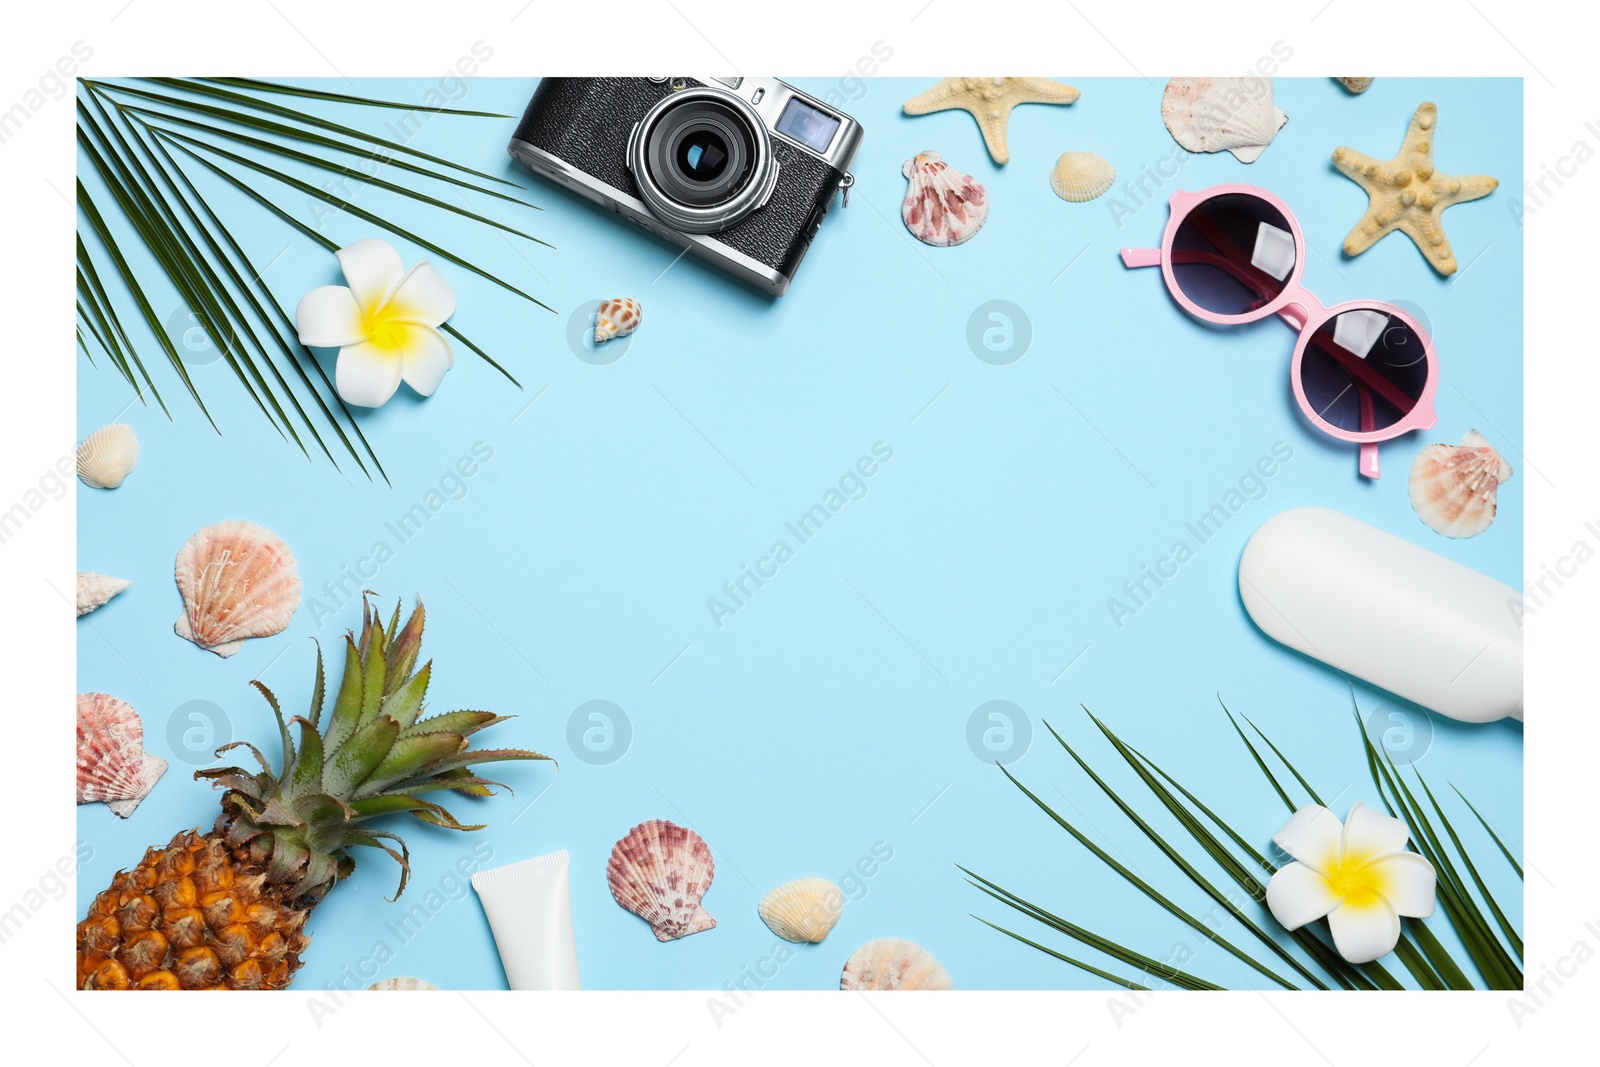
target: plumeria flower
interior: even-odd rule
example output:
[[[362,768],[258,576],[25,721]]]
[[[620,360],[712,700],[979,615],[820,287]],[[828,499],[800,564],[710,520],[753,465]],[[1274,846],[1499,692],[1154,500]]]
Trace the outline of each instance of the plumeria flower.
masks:
[[[1351,964],[1374,961],[1395,949],[1400,933],[1400,916],[1425,918],[1435,911],[1436,872],[1423,856],[1405,849],[1411,833],[1404,822],[1355,803],[1343,824],[1326,808],[1313,804],[1298,809],[1272,840],[1297,861],[1279,868],[1267,886],[1266,901],[1275,919],[1290,931],[1327,916],[1336,951]]]
[[[453,363],[452,346],[437,328],[456,310],[456,295],[440,273],[424,260],[405,272],[397,249],[382,239],[365,239],[339,250],[337,255],[348,286],[329,285],[313,289],[300,302],[295,313],[299,340],[309,346],[338,348],[335,378],[336,390],[347,403],[368,407],[380,407],[394,395],[402,379],[422,396],[430,396]]]

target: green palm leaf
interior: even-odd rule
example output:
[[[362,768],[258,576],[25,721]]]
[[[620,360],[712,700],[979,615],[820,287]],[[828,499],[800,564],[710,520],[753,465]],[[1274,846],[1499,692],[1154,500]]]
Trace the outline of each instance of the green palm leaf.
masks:
[[[448,202],[392,175],[438,181],[533,208],[501,189],[517,190],[516,183],[427,155],[398,142],[264,98],[254,93],[314,100],[337,108],[403,108],[457,119],[489,113],[405,104],[246,79],[152,79],[128,82],[85,81],[79,93],[77,135],[85,167],[104,186],[103,194],[78,181],[78,344],[92,365],[101,352],[142,401],[149,395],[172,417],[141,351],[152,342],[215,430],[216,424],[155,306],[160,298],[130,264],[122,248],[139,244],[159,268],[157,281],[171,286],[241,387],[276,431],[310,457],[314,450],[338,466],[335,445],[365,473],[387,476],[355,418],[314,356],[300,345],[291,315],[261,279],[261,270],[184,168],[195,160],[324,247],[338,247],[290,217],[256,189],[200,154],[206,152],[322,200],[373,226],[402,237],[543,307],[538,298],[431,240],[261,162],[229,152],[215,140],[337,175],[358,175],[364,183],[453,214],[486,229],[540,239],[492,216]],[[333,153],[347,153],[379,161],[390,174],[354,170]],[[513,375],[452,325],[449,334],[515,383]],[[130,299],[137,314],[125,322],[116,304]],[[203,132],[212,142],[178,130]]]
[[[1329,988],[1271,935],[1276,930],[1264,906],[1265,883],[1277,866],[1188,789],[1085,709],[1093,725],[1181,830],[1180,836],[1164,836],[1049,723],[1044,725],[1083,773],[1186,879],[1199,887],[1278,960],[1289,965],[1297,980],[1293,983],[1207,926],[1199,927],[1231,954],[1277,984],[1299,988]],[[1521,971],[1505,944],[1521,957],[1522,941],[1491,893],[1454,829],[1420,775],[1416,781],[1431,806],[1430,814],[1362,730],[1363,751],[1383,804],[1410,826],[1418,849],[1438,870],[1440,906],[1465,947],[1470,961],[1491,988],[1521,988]],[[1156,975],[1183,989],[1211,989],[1219,986],[1075,924],[963,867],[971,885],[1028,919],[1148,975]],[[1423,921],[1407,920],[1395,954],[1420,989],[1475,989],[1462,967]],[[1288,935],[1325,974],[1345,989],[1404,989],[1380,963],[1351,966],[1309,927]],[[1193,928],[1198,921],[1155,886],[1115,860],[1002,766],[1004,776],[1101,863],[1169,914]],[[1259,748],[1226,706],[1223,710],[1269,790],[1292,812],[1297,806],[1269,763],[1266,752],[1284,768],[1313,803],[1322,803],[1313,787],[1254,722],[1243,718],[1265,749]],[[1012,939],[1112,983],[1131,989],[1145,989],[1136,976],[1121,975],[1074,957],[981,916],[973,917]],[[1191,845],[1247,896],[1226,894],[1183,853]],[[1447,839],[1505,941],[1496,936],[1445,845]],[[1509,849],[1489,830],[1509,862]]]

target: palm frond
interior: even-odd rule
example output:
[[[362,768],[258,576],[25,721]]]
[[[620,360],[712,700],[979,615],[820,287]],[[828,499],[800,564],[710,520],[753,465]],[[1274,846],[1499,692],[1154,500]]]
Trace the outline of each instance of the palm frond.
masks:
[[[1329,981],[1344,989],[1391,990],[1407,988],[1378,962],[1354,966],[1342,959],[1328,941],[1308,927],[1285,936],[1305,954],[1298,959],[1275,934],[1279,930],[1264,905],[1265,883],[1278,868],[1250,842],[1252,837],[1230,826],[1197,796],[1085,708],[1092,725],[1182,833],[1165,836],[1048,722],[1046,728],[1085,776],[1160,853],[1175,870],[1200,889],[1261,946],[1248,954],[1214,925],[1205,925],[1146,879],[1135,874],[1058,813],[1003,766],[1000,771],[1026,797],[1118,877],[1181,922],[1206,934],[1227,952],[1279,986],[1330,989]],[[1483,978],[1483,988],[1520,989],[1522,941],[1427,784],[1412,770],[1426,808],[1366,732],[1357,716],[1364,755],[1383,804],[1410,826],[1418,849],[1438,870],[1441,912],[1466,950],[1467,962]],[[979,921],[1021,943],[1119,986],[1141,990],[1140,976],[1153,975],[1182,989],[1217,989],[1218,982],[1170,966],[1074,923],[961,866],[971,885],[1030,920],[1140,973],[1131,977],[1079,959],[978,915]],[[1394,955],[1420,990],[1479,989],[1426,922],[1408,919]],[[1223,710],[1268,790],[1293,812],[1298,806],[1270,762],[1276,761],[1312,803],[1322,803],[1312,785],[1249,717],[1236,717],[1224,706]],[[1244,895],[1225,890],[1188,856],[1192,848]],[[1486,821],[1483,825],[1520,879],[1522,870]],[[1241,718],[1261,743],[1261,749],[1240,724]],[[1292,979],[1274,969],[1275,964],[1287,965]],[[1470,889],[1459,873],[1457,860],[1471,882]]]
[[[199,79],[209,83],[320,100],[410,111],[425,110],[431,113],[473,117],[510,118],[514,116],[482,111],[455,109],[425,104],[420,105],[332,92],[261,79],[232,77]]]
[[[151,396],[171,418],[171,412],[140,352],[153,343],[213,428],[220,431],[162,317],[154,310],[165,297],[151,286],[168,286],[273,429],[309,457],[318,453],[338,467],[340,452],[366,474],[388,477],[350,409],[341,401],[321,364],[300,344],[291,315],[262,279],[264,269],[234,236],[247,221],[228,221],[191,176],[196,162],[324,248],[339,246],[292,217],[239,173],[259,175],[396,237],[402,237],[548,310],[547,304],[471,260],[338,195],[335,181],[322,189],[223,145],[362,182],[485,228],[546,244],[514,225],[433,195],[414,181],[438,182],[460,194],[481,193],[533,209],[508,191],[521,189],[513,182],[431,156],[403,143],[285,105],[257,94],[311,100],[337,108],[397,108],[456,119],[491,116],[487,113],[371,99],[252,79],[157,79],[80,82],[77,138],[85,169],[78,183],[78,341],[91,364],[101,352],[142,401]],[[139,275],[122,249],[140,245],[159,270],[153,280]],[[452,325],[449,334],[516,384],[516,379],[496,360]],[[125,321],[117,305],[129,300],[137,315]]]

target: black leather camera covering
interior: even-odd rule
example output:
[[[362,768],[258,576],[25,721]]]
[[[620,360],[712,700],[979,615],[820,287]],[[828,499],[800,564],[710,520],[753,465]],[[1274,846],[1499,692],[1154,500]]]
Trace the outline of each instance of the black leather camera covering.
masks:
[[[543,78],[513,136],[555,156],[611,186],[638,198],[639,191],[625,160],[629,131],[660,99],[673,91],[669,85],[642,78]],[[773,154],[780,168],[777,186],[766,206],[735,226],[708,236],[792,279],[809,245],[808,225],[826,211],[844,175],[815,156],[773,136]]]

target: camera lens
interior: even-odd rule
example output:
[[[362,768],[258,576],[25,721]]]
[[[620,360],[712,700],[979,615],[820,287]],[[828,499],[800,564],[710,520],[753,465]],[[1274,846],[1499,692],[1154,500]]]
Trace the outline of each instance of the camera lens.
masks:
[[[664,98],[643,120],[630,146],[630,163],[644,199],[653,212],[675,228],[687,232],[710,233],[733,226],[758,207],[770,190],[775,165],[766,131],[760,119],[743,100],[721,89],[701,86],[680,90]]]
[[[675,156],[680,172],[691,181],[706,182],[715,180],[724,170],[729,158],[728,146],[716,132],[709,130],[701,130],[686,136],[680,141]]]
[[[743,115],[721,100],[703,97],[689,100],[663,113],[647,134],[645,146],[646,164],[668,198],[698,209],[718,206],[736,197],[750,179],[756,148],[754,131]]]

